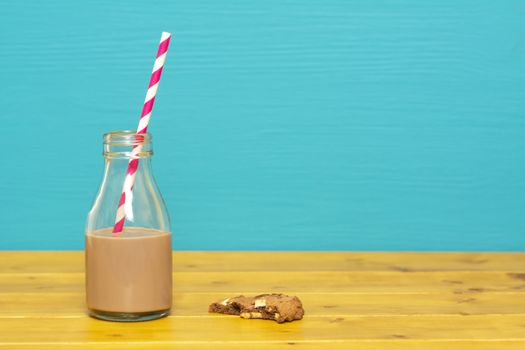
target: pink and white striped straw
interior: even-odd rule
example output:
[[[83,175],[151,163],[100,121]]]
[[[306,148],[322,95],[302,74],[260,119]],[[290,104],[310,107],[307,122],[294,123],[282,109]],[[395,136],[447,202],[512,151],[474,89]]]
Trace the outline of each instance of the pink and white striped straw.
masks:
[[[171,34],[163,31],[160,42],[148,88],[136,134],[146,134],[154,102],[163,68],[165,61],[168,48],[170,42]],[[138,167],[138,155],[142,150],[142,143],[133,147],[130,161],[128,165],[127,172],[117,210],[115,224],[113,230],[114,235],[121,233],[123,229],[126,217],[132,219],[133,214],[131,205],[132,201],[132,191],[135,179],[135,174]]]

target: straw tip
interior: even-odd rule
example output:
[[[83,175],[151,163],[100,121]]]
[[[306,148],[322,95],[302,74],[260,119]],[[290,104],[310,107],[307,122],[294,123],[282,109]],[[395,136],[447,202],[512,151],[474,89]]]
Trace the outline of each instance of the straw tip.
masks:
[[[171,37],[171,33],[167,32],[162,32],[161,41],[166,39],[170,37]]]

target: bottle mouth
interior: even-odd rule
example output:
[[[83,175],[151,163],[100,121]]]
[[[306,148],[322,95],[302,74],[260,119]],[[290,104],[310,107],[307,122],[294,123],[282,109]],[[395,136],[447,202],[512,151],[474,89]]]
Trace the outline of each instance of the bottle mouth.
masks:
[[[151,147],[151,142],[152,136],[150,133],[140,134],[136,134],[136,130],[117,130],[104,133],[103,138],[103,142],[104,150],[103,154],[105,158],[129,158],[127,159],[135,158],[150,157],[153,153]]]
[[[136,130],[118,130],[114,131],[109,131],[103,135],[104,144],[108,144],[118,146],[133,146],[149,144],[151,140],[152,136],[150,133],[140,134],[136,134]]]

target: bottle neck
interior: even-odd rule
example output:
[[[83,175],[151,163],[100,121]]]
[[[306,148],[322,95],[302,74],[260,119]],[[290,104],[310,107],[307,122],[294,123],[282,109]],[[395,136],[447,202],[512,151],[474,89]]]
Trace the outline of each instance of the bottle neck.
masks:
[[[107,161],[112,160],[126,160],[128,161],[135,158],[139,159],[143,162],[147,161],[149,164],[149,160],[153,153],[151,142],[151,136],[149,133],[143,134],[135,134],[135,130],[125,130],[121,131],[115,131],[104,134],[104,146],[103,154]]]
[[[130,157],[126,156],[105,156],[105,164],[102,184],[102,188],[109,187],[114,191],[121,192],[124,184],[127,179],[127,175],[129,170]],[[136,192],[137,184],[144,184],[145,188],[150,188],[155,181],[153,175],[151,164],[151,157],[147,156],[140,157],[134,174],[134,182],[133,186],[134,192]]]

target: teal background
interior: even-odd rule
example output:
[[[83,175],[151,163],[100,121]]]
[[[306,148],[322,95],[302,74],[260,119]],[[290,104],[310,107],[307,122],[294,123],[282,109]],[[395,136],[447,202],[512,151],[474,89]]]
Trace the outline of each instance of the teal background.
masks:
[[[525,250],[525,1],[336,0],[108,1],[1,1],[0,6],[0,80],[2,160],[0,164],[0,249],[82,249],[84,221],[102,176],[101,135],[107,130],[136,128],[160,33],[168,30],[174,35],[149,130],[154,134],[154,171],[172,215],[175,249],[470,250]]]

